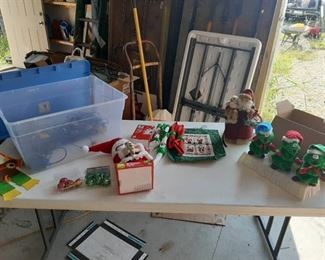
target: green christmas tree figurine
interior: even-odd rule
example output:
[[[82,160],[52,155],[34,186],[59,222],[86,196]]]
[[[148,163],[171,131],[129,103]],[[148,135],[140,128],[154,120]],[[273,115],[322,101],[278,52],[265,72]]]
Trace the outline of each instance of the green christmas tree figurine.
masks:
[[[318,183],[320,178],[325,172],[325,146],[320,144],[314,144],[310,145],[306,153],[303,158],[302,163],[299,169],[297,169],[296,174],[297,175],[292,178],[294,181],[298,181],[311,186],[316,186]]]
[[[303,139],[302,135],[298,132],[293,130],[289,130],[286,134],[286,135],[282,137],[282,141],[280,147],[275,152],[272,156],[272,162],[271,167],[274,169],[278,169],[283,171],[290,172],[292,166],[295,161],[297,155],[300,150],[301,149],[300,144],[303,140]]]
[[[273,128],[271,124],[267,122],[262,122],[257,125],[255,130],[255,134],[256,134],[253,139],[249,146],[249,150],[248,154],[253,155],[259,158],[264,158],[266,154],[270,152],[270,146],[272,146],[272,141],[274,137],[273,130]]]

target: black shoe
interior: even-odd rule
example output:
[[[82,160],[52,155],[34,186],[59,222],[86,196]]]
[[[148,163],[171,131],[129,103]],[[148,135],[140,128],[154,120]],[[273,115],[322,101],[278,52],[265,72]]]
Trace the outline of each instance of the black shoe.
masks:
[[[248,151],[249,156],[250,155],[254,155],[254,152],[250,150],[251,151]]]
[[[292,179],[293,181],[298,182],[299,182],[299,178],[297,176],[293,176]]]

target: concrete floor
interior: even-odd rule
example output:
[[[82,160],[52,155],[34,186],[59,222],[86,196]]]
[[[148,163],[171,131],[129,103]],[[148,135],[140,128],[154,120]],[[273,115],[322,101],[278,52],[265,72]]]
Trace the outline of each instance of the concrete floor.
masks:
[[[107,218],[148,242],[142,250],[149,254],[149,259],[159,260],[164,259],[172,260],[176,259],[197,260],[209,260],[228,259],[232,260],[270,259],[269,254],[255,220],[251,217],[241,216],[228,216],[225,227],[203,224],[190,223],[163,219],[151,218],[149,214],[143,213],[118,213],[96,212],[81,212],[75,211],[66,213],[64,224],[58,235],[48,259],[53,260],[65,259],[69,249],[65,244],[85,226],[93,220],[99,224]],[[41,238],[36,222],[35,213],[31,210],[8,210],[0,209],[0,260],[20,260],[39,259],[43,249]],[[325,218],[298,218],[292,218],[279,255],[279,259],[325,260]],[[281,219],[275,221],[275,226],[272,232],[274,237],[279,230]],[[50,217],[48,213],[45,219],[50,225]]]

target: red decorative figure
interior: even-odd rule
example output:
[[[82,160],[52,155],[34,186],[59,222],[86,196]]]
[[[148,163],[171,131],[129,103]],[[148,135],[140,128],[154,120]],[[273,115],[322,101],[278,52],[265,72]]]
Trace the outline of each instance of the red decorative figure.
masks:
[[[226,122],[224,136],[226,142],[235,143],[245,143],[249,141],[253,137],[254,125],[261,121],[262,121],[255,108],[254,99],[254,94],[251,89],[247,89],[237,96],[233,96],[228,103],[227,101],[225,112]]]

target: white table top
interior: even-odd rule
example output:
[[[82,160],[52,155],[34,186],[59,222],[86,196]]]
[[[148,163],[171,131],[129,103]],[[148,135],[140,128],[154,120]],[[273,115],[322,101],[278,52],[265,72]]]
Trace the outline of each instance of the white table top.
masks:
[[[56,185],[59,178],[73,176],[78,172],[84,173],[86,168],[91,167],[112,164],[111,157],[103,154],[96,154],[41,172],[32,175],[40,180],[40,184],[29,191],[24,191],[21,196],[12,201],[7,202],[0,200],[0,207],[11,208],[28,208],[51,209],[113,211],[154,212],[185,213],[206,213],[250,215],[260,215],[313,216],[325,216],[325,183],[321,183],[321,190],[315,197],[301,201],[249,170],[238,165],[237,161],[241,154],[247,150],[247,146],[230,145],[226,150],[227,156],[218,160],[195,164],[187,163],[173,163],[166,157],[161,161],[155,173],[155,183],[152,191],[126,195],[118,195],[115,174],[111,166],[112,183],[109,188],[82,187],[64,192],[56,192]],[[123,121],[123,134],[126,138],[130,136],[138,124],[149,124],[149,122],[139,121]],[[218,129],[221,135],[225,126],[220,123],[196,123],[185,123],[186,127],[199,127],[206,126],[210,129]]]

